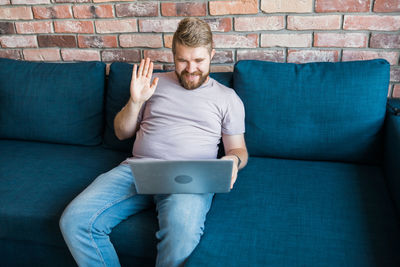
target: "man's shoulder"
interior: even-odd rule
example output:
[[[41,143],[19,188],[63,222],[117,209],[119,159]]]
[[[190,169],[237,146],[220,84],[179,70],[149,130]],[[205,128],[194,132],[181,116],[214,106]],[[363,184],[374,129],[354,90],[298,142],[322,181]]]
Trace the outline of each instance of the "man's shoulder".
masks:
[[[211,77],[209,78],[212,79],[212,84],[214,88],[215,86],[214,90],[216,90],[220,92],[221,94],[230,95],[234,95],[236,94],[235,90],[221,83],[215,79]]]

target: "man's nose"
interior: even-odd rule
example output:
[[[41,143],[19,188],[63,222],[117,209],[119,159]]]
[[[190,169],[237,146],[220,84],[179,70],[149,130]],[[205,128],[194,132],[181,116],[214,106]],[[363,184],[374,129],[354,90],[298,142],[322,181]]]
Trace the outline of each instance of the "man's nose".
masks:
[[[186,71],[189,73],[191,73],[195,72],[197,67],[196,68],[196,64],[189,62],[187,65]]]

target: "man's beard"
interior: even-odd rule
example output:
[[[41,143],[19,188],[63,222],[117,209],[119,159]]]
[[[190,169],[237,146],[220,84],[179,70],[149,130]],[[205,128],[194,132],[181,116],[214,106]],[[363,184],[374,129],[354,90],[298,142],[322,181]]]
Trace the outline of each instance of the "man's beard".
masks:
[[[201,86],[207,79],[209,75],[209,71],[205,74],[203,76],[203,73],[199,71],[198,71],[191,73],[190,73],[185,70],[183,70],[181,74],[180,73],[179,75],[177,71],[175,71],[179,81],[181,85],[185,88],[189,90],[195,89]],[[185,80],[185,75],[195,75],[199,76],[198,82],[190,81],[186,79]]]

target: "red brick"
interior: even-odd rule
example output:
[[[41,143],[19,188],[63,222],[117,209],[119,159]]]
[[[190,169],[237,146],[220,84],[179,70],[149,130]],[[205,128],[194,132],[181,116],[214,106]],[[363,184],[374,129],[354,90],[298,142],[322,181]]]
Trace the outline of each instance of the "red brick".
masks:
[[[393,92],[392,97],[395,98],[400,98],[400,84],[395,84],[393,88]]]
[[[397,52],[390,52],[370,51],[369,51],[347,50],[343,50],[342,61],[366,60],[367,60],[379,58],[383,58],[387,60],[391,65],[393,65],[397,64],[399,57],[399,53]]]
[[[156,62],[171,63],[173,62],[173,55],[171,50],[145,50],[144,53],[144,58],[149,57],[152,61]]]
[[[126,2],[124,1],[129,2],[130,2],[133,0],[93,0],[93,3],[97,3],[108,2]]]
[[[343,29],[348,30],[374,30],[391,31],[395,31],[400,29],[400,16],[379,16],[375,15],[367,16],[357,16],[349,15],[344,17],[344,22]]]
[[[212,63],[233,63],[234,61],[233,56],[233,52],[231,51],[225,51],[217,50],[212,60]]]
[[[285,62],[285,54],[284,50],[238,50],[237,53],[237,60],[260,60],[276,62]]]
[[[0,8],[0,18],[3,20],[28,20],[33,18],[32,11],[30,7],[23,6],[20,6],[16,7],[4,7]]]
[[[370,47],[373,48],[400,48],[400,35],[396,33],[397,34],[373,33],[372,32],[370,43]]]
[[[3,58],[18,59],[22,59],[21,51],[20,50],[10,49],[1,49],[0,52],[0,57]]]
[[[114,17],[113,10],[113,6],[111,5],[76,5],[78,6],[73,6],[74,17],[77,18],[112,18]]]
[[[147,19],[143,19],[139,20],[139,31],[142,32],[175,32],[180,21],[180,19],[155,19],[151,20]]]
[[[156,2],[133,2],[135,3],[123,4],[119,4],[115,5],[116,13],[117,17],[132,17],[153,16],[158,16],[158,3]]]
[[[25,60],[36,61],[60,61],[61,59],[60,53],[60,49],[56,49],[52,48],[53,49],[25,49],[23,50],[24,58]]]
[[[128,32],[137,32],[137,20],[135,19],[121,19],[117,20],[98,20],[95,22],[96,30],[97,33],[109,33]]]
[[[5,48],[9,48],[28,47],[38,47],[36,36],[32,36],[31,35],[27,36],[0,36],[0,42],[2,47]]]
[[[72,48],[77,47],[75,35],[40,35],[36,38],[38,38],[39,47],[65,47]]]
[[[161,14],[164,16],[206,16],[206,5],[207,4],[203,3],[202,3],[180,2],[182,3],[161,3]]]
[[[171,34],[164,34],[164,47],[167,48],[172,48],[173,35]]]
[[[375,0],[373,12],[399,12],[400,10],[400,0]]]
[[[131,50],[126,49],[122,50],[106,50],[102,51],[102,61],[109,62],[119,61],[124,62],[139,62],[140,60],[140,51],[138,50]]]
[[[301,33],[291,34],[284,33],[282,34],[261,34],[261,47],[272,47],[276,46],[285,47],[311,47],[312,41],[312,35],[311,33],[307,33],[299,34]]]
[[[98,61],[100,60],[100,56],[99,51],[95,50],[71,49],[62,49],[61,51],[62,59],[65,61]]]
[[[215,45],[216,48],[254,48],[258,47],[258,34],[239,35],[235,34],[235,35],[232,34],[230,35],[214,34],[213,38]]]
[[[211,29],[211,31],[216,32],[228,32],[232,30],[232,19],[227,17],[225,18],[205,18],[204,21],[208,23]]]
[[[231,18],[208,18],[203,20],[208,23],[210,27],[210,29],[214,32],[228,32],[232,30],[232,22]],[[169,35],[165,34],[164,37],[165,40],[168,35],[171,39],[171,45],[172,43],[172,36],[174,35]],[[175,27],[175,29],[174,32],[176,29]]]
[[[272,30],[280,30],[285,28],[285,17],[283,16],[264,16],[262,17],[239,17],[235,18],[235,30],[238,31],[251,31]]]
[[[154,70],[163,70],[163,64],[154,64],[153,67]]]
[[[334,50],[288,50],[287,62],[294,63],[320,62],[337,62],[338,60],[338,51]]]
[[[53,19],[72,18],[72,13],[69,5],[58,5],[56,6],[44,7],[40,6],[36,6],[32,7],[33,12],[35,20],[36,19]]]
[[[15,5],[31,5],[46,4],[50,4],[50,0],[12,0],[12,4]]]
[[[100,36],[96,35],[92,36],[85,35],[82,35],[78,36],[78,46],[82,48],[111,48],[116,47],[118,46],[117,41],[117,37],[115,36],[106,36],[102,35]]]
[[[14,26],[12,22],[0,22],[0,35],[7,34],[12,34],[16,33]]]
[[[391,66],[390,73],[390,81],[393,82],[400,82],[400,68],[398,67]]]
[[[261,0],[261,10],[266,13],[281,13],[285,12],[300,13],[308,13],[312,12],[313,5],[313,1],[311,0],[301,0],[303,1],[295,0]]]
[[[339,1],[325,0],[315,0],[315,11],[318,12],[369,12],[370,8],[370,4],[371,0],[343,0]]]
[[[121,34],[119,38],[121,47],[142,47],[159,48],[163,46],[162,37],[162,35],[158,34]]]
[[[329,30],[340,29],[341,25],[341,15],[315,15],[311,16],[287,16],[287,29],[292,30]]]
[[[214,72],[212,73],[219,72],[233,72],[234,67],[231,65],[211,65],[210,70],[210,72]]]
[[[65,20],[67,21],[56,21],[54,22],[55,32],[58,33],[94,33],[93,22],[91,21],[87,21],[69,20],[71,21]]]
[[[362,33],[314,33],[314,46],[317,47],[357,47],[355,48],[367,47],[368,43],[368,34]]]
[[[258,0],[235,0],[231,1],[210,1],[209,4],[209,9],[210,15],[218,15],[241,14],[257,14],[258,12]]]
[[[80,3],[88,3],[92,1],[90,0],[53,0],[53,2],[58,3],[75,3],[73,4]]]
[[[52,33],[53,31],[52,21],[34,21],[32,22],[16,22],[15,24],[17,32],[18,33],[26,34],[33,33]]]

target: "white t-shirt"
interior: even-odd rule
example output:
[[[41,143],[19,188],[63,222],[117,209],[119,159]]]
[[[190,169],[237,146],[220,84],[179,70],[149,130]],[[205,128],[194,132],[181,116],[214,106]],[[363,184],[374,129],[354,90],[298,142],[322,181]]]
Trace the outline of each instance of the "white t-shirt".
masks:
[[[245,132],[245,118],[244,105],[233,89],[226,87],[210,77],[210,79],[198,88],[193,90],[187,90],[181,86],[174,71],[165,73],[154,73],[152,78],[159,77],[158,85],[153,95],[143,106],[138,119],[140,127],[136,134],[136,138],[133,148],[133,157],[138,158],[149,158],[174,160],[183,159],[216,159],[218,151],[218,147],[222,133],[230,135],[241,134]]]

